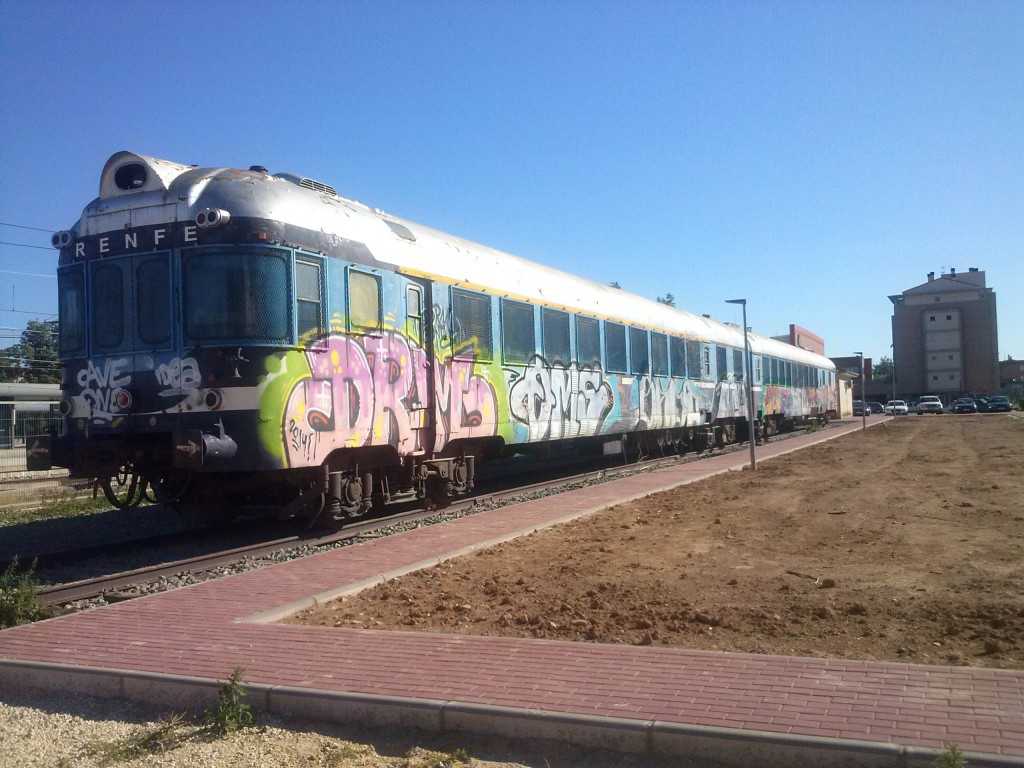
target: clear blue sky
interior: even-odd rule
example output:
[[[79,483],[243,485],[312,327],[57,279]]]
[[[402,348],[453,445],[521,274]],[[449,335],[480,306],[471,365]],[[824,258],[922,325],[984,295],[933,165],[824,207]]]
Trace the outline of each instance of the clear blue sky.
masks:
[[[925,282],[927,273],[981,267],[998,296],[1000,359],[1024,354],[1024,2],[169,2],[51,2],[2,0],[0,18],[0,221],[47,231],[0,227],[0,241],[48,247],[50,231],[71,226],[97,191],[100,170],[111,153],[126,149],[189,164],[268,168],[305,174],[331,184],[342,194],[407,218],[650,297],[673,293],[678,306],[738,323],[741,309],[723,301],[746,296],[750,323],[759,333],[782,334],[793,321],[825,337],[827,354],[889,355],[891,305],[886,296]],[[55,251],[0,244],[0,326],[13,327],[56,313]]]

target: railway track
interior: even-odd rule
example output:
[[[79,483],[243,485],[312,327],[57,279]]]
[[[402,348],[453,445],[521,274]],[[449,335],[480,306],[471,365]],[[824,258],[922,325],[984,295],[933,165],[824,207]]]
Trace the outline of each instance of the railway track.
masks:
[[[306,531],[268,540],[120,572],[103,574],[71,582],[37,588],[37,601],[44,606],[68,605],[101,597],[107,602],[125,600],[160,590],[139,588],[156,584],[183,573],[199,577],[247,562],[258,568],[259,562],[279,553],[296,550],[295,556],[304,556],[329,547],[342,546],[424,524],[435,524],[531,496],[559,492],[600,480],[607,480],[628,473],[652,471],[662,465],[680,461],[676,458],[651,460],[618,469],[601,468],[578,474],[478,494],[458,501],[443,510],[413,510],[378,518],[360,519],[337,531],[326,532]],[[143,542],[148,546],[161,541],[172,541],[173,535],[165,535]]]
[[[276,538],[118,572],[37,588],[37,600],[43,606],[67,606],[100,598],[107,603],[125,600],[162,590],[162,582],[173,588],[174,578],[187,573],[191,583],[222,575],[225,569],[232,571],[258,567],[294,557],[305,556],[331,547],[344,546],[425,524],[434,524],[537,496],[567,491],[585,484],[610,480],[629,474],[653,471],[665,465],[697,461],[711,454],[650,458],[630,465],[600,466],[581,473],[544,479],[524,485],[512,479],[514,473],[492,478],[493,488],[459,500],[443,510],[408,510],[392,515],[358,519],[337,532],[304,530]],[[150,545],[163,541],[180,543],[181,533],[155,537],[142,543]],[[726,447],[725,452],[744,450],[743,444]],[[63,557],[80,553],[62,553]],[[200,537],[202,532],[188,532]],[[122,544],[127,549],[133,542]]]

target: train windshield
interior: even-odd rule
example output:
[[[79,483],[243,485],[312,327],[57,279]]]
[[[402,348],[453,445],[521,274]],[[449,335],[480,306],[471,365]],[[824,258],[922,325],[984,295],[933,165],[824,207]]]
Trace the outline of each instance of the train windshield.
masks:
[[[288,265],[283,255],[269,251],[256,253],[222,252],[192,253],[184,260],[183,273],[185,336],[192,341],[226,340],[285,341],[289,338]]]
[[[59,271],[58,276],[60,348],[61,355],[73,355],[84,351],[86,339],[86,311],[84,265],[76,265]]]

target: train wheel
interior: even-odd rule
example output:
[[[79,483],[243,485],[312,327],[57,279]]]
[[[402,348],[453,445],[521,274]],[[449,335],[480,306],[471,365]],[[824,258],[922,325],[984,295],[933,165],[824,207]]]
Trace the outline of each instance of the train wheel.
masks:
[[[144,493],[144,484],[140,485],[139,477],[134,473],[129,465],[122,465],[116,476],[98,479],[100,485],[108,502],[117,509],[121,509],[135,506],[141,499]]]
[[[369,500],[363,498],[363,481],[356,475],[345,475],[339,472],[331,474],[331,491],[324,496],[324,507],[315,520],[317,523],[330,527],[338,527],[351,518],[364,514],[370,506]]]
[[[172,504],[183,498],[191,485],[192,474],[179,474],[169,473],[167,474],[154,474],[146,477],[146,484],[152,493],[145,492],[145,496],[150,503]]]
[[[440,509],[448,507],[452,502],[454,495],[452,483],[449,479],[436,476],[429,478],[427,485],[427,496],[435,508]]]

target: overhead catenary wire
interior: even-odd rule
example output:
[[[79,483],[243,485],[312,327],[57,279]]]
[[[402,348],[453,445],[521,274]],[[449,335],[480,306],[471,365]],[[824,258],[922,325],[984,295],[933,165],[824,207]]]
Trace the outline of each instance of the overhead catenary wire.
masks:
[[[57,231],[54,229],[46,229],[42,228],[10,223],[8,222],[0,222],[0,226],[5,226],[36,231],[51,233]]]
[[[11,246],[35,249],[43,250],[52,251],[54,250],[52,246],[43,246],[31,245],[22,243],[18,243],[6,241],[0,241],[0,245],[7,245]]]

